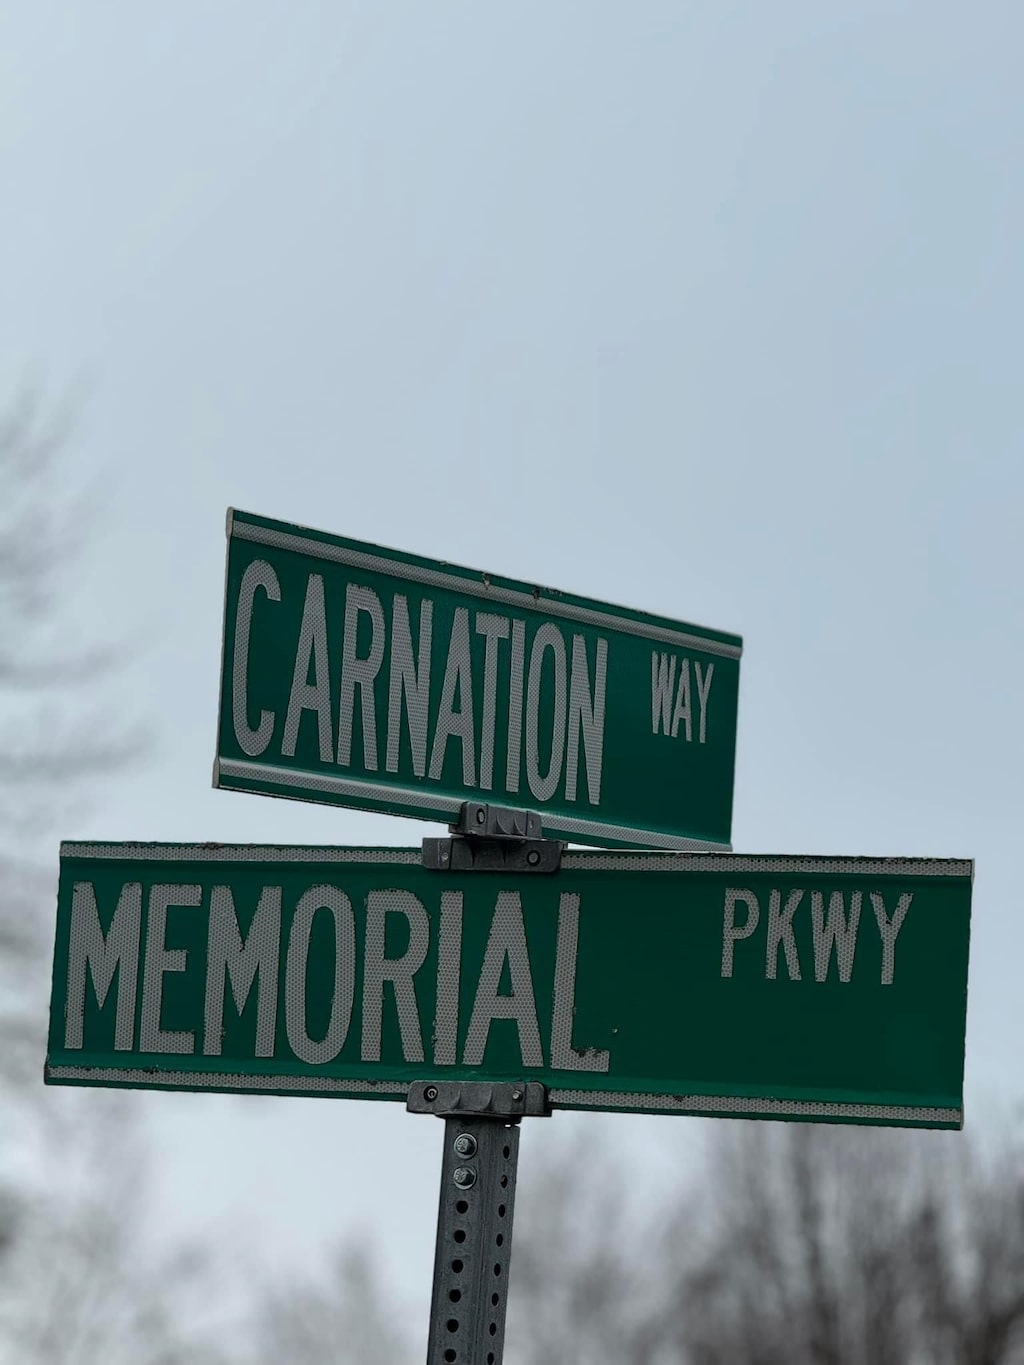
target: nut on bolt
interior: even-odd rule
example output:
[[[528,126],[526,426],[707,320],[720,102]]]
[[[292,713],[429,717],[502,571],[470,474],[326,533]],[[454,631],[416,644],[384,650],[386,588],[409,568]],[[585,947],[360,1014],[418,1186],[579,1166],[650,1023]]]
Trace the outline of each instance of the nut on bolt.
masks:
[[[477,1140],[471,1134],[465,1133],[461,1133],[455,1139],[453,1145],[455,1153],[462,1158],[471,1158],[476,1154],[477,1148]]]
[[[455,1169],[453,1173],[453,1182],[459,1189],[466,1190],[470,1189],[476,1182],[477,1176],[476,1172],[472,1167],[460,1166]]]

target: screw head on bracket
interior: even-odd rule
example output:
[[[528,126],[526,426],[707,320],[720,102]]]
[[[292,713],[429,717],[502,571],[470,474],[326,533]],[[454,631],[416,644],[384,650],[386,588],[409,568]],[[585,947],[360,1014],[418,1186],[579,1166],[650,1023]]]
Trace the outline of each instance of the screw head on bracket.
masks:
[[[476,1172],[472,1167],[460,1166],[455,1169],[453,1173],[453,1182],[459,1189],[466,1190],[472,1188],[475,1183],[477,1178]]]
[[[462,1158],[471,1158],[476,1154],[477,1148],[477,1141],[471,1134],[465,1133],[461,1133],[455,1139],[453,1145],[455,1153]]]
[[[432,1085],[427,1085],[424,1090],[424,1097],[426,1101],[431,1102],[437,1099],[438,1093],[437,1088]]]

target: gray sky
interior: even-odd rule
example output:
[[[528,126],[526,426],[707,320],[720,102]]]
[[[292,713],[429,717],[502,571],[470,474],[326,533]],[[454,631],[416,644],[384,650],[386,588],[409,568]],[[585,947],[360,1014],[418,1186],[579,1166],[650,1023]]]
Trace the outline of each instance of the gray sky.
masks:
[[[44,3],[0,6],[0,125],[5,267],[0,273],[0,374],[8,394],[35,375],[57,396],[86,381],[73,463],[104,475],[106,535],[80,600],[80,629],[144,642],[129,679],[162,738],[155,761],[100,793],[67,837],[411,844],[428,826],[211,790],[227,504],[741,633],[745,637],[733,845],[740,851],[974,856],[977,862],[967,1060],[967,1121],[1020,1095],[1022,909],[1016,863],[1021,828],[1024,468],[1019,451],[1022,195],[1021,8],[1011,3],[638,3],[149,5]],[[218,1221],[278,1266],[315,1263],[328,1236],[356,1224],[379,1235],[400,1293],[428,1295],[441,1127],[387,1105],[137,1095],[158,1136],[161,1204],[186,1233]],[[524,1133],[524,1171],[533,1145],[598,1130],[628,1158],[644,1150],[659,1177],[684,1164],[700,1121],[585,1116]]]

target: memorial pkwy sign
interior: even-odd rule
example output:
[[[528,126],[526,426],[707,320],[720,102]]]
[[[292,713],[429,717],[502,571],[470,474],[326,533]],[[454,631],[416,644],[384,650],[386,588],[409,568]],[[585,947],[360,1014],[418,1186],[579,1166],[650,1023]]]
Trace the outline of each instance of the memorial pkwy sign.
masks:
[[[677,849],[730,848],[741,639],[737,637],[235,511],[229,513],[223,660],[215,786],[450,821],[464,801],[478,800],[540,812],[545,835],[580,843]]]
[[[552,1107],[840,1121],[955,1128],[961,1124],[972,863],[967,861],[676,854],[568,853],[552,876],[427,871],[417,850],[150,844],[65,844],[62,849],[47,1075],[48,1082],[402,1099],[414,1080],[541,1081]]]

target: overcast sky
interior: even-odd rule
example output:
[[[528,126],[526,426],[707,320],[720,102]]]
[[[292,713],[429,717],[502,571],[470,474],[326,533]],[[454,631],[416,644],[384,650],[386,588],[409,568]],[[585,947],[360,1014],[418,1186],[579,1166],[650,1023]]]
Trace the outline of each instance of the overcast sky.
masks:
[[[966,1123],[1024,1092],[1021,889],[1024,467],[1020,452],[1022,133],[1020,6],[888,0],[683,3],[286,3],[148,4],[0,4],[0,154],[4,263],[0,276],[0,384],[12,396],[26,377],[85,395],[70,459],[79,471],[103,471],[105,532],[76,610],[82,632],[141,642],[129,674],[138,708],[159,730],[154,760],[98,792],[65,837],[410,844],[429,826],[211,789],[222,605],[225,507],[232,506],[737,632],[744,636],[733,846],[744,852],[971,856],[977,860],[967,1052]],[[157,1138],[161,1206],[186,1233],[217,1223],[279,1265],[315,1263],[330,1236],[358,1225],[378,1236],[400,1293],[427,1300],[442,1129],[390,1105],[137,1094]],[[523,1133],[523,1171],[540,1144],[598,1130],[630,1161],[643,1149],[656,1178],[683,1166],[703,1121],[565,1114]]]

